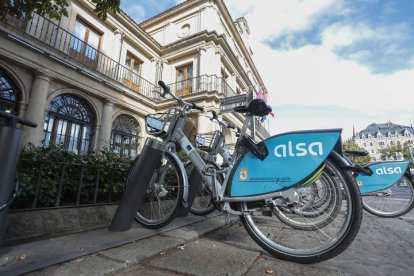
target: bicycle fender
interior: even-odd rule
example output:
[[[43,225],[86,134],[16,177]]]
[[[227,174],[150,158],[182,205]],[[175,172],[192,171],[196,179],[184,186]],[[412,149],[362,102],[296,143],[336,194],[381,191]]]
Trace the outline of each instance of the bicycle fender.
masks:
[[[109,230],[114,232],[123,231],[128,231],[131,227],[136,213],[139,207],[139,203],[141,202],[147,187],[155,170],[160,166],[160,161],[164,150],[159,147],[160,142],[153,139],[147,139],[143,149],[139,157],[136,162],[134,162],[129,172],[126,182],[126,187],[111,223]]]
[[[341,135],[342,129],[329,129],[325,130],[321,130],[301,131],[286,133],[273,136],[263,141],[269,151],[269,155],[262,161],[249,152],[247,152],[238,160],[231,173],[229,182],[231,186],[229,192],[229,197],[247,197],[261,195],[275,192],[289,188],[297,184],[301,184],[312,176],[330,154],[339,140]]]
[[[374,192],[390,188],[392,186],[399,181],[402,176],[404,175],[408,168],[409,161],[385,161],[381,162],[376,162],[368,164],[367,167],[374,173],[370,176],[359,174],[356,177],[356,181],[361,193],[363,194],[366,193]]]

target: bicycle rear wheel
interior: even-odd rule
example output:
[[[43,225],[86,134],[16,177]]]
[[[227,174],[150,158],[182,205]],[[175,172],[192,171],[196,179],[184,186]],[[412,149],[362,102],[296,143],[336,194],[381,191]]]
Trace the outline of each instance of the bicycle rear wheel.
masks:
[[[361,223],[362,215],[360,194],[352,176],[349,171],[341,171],[330,157],[326,161],[325,174],[329,174],[331,179],[335,181],[335,185],[329,187],[333,190],[332,195],[336,195],[337,203],[340,207],[323,219],[324,223],[315,224],[307,212],[296,212],[294,222],[298,222],[302,223],[301,227],[295,227],[298,225],[289,225],[280,220],[270,212],[266,211],[266,207],[271,208],[263,202],[261,207],[255,210],[250,209],[249,204],[245,203],[241,203],[241,209],[246,213],[240,217],[242,222],[251,237],[264,249],[276,257],[284,260],[302,263],[313,263],[323,261],[333,257],[339,254],[349,246],[357,234]],[[309,227],[304,226],[308,223]],[[321,215],[326,213],[322,211]]]
[[[410,211],[414,206],[414,184],[413,179],[407,174],[402,176],[400,180],[388,189],[383,190],[366,194],[362,194],[362,202],[364,209],[370,213],[380,217],[389,218],[397,217],[402,215]]]
[[[160,166],[154,173],[144,195],[143,200],[139,203],[139,208],[135,216],[135,220],[140,224],[148,228],[159,228],[165,226],[175,218],[177,210],[181,203],[183,195],[183,180],[180,171],[180,167],[170,152],[166,152],[160,161]]]
[[[278,207],[272,208],[272,212],[284,223],[296,229],[309,230],[314,230],[327,225],[335,219],[341,207],[342,201],[342,190],[341,186],[335,186],[339,184],[335,179],[335,174],[332,173],[329,167],[324,170],[319,178],[311,184],[301,186],[294,190],[298,192],[300,200],[296,206],[289,208]]]

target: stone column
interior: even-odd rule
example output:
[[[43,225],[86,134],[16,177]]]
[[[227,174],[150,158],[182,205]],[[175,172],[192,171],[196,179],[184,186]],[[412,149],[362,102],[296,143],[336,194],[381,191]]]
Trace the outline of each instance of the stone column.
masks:
[[[44,124],[45,116],[45,112],[47,112],[47,107],[46,105],[49,88],[51,77],[43,73],[44,72],[37,71],[34,79],[31,91],[28,105],[25,118],[32,121],[37,123],[37,128],[24,127],[23,141],[23,145],[24,145],[30,142],[37,146],[41,145],[41,142]]]
[[[197,133],[205,133],[211,131],[212,131],[212,123],[205,115],[207,114],[203,113],[199,113],[198,115],[197,126]]]
[[[98,145],[97,149],[100,150],[104,149],[105,147],[109,147],[110,143],[110,139],[112,127],[112,122],[113,110],[114,102],[113,102],[108,99],[107,98],[104,102],[103,110],[101,120],[101,125],[99,129]]]

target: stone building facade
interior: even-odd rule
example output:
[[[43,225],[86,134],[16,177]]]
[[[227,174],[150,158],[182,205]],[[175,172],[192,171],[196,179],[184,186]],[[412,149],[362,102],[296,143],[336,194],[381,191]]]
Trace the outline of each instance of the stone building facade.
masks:
[[[399,144],[403,145],[407,144],[412,147],[414,147],[414,128],[411,126],[407,126],[395,124],[390,121],[388,123],[380,124],[373,123],[358,133],[354,133],[353,139],[357,145],[365,149],[369,152],[371,157],[373,161],[381,160],[381,155],[378,150],[388,147],[386,146],[395,146]],[[397,157],[393,157],[394,159]]]
[[[204,0],[186,1],[139,24],[135,22],[124,12],[109,15],[104,22],[93,13],[94,4],[87,0],[72,0],[68,9],[69,16],[58,20],[51,20],[35,14],[30,20],[9,18],[0,24],[0,109],[8,111],[38,123],[37,129],[26,128],[24,134],[24,144],[30,142],[38,146],[54,144],[59,144],[76,153],[86,153],[106,147],[123,155],[134,157],[139,151],[146,136],[144,116],[150,113],[161,112],[171,107],[174,102],[160,98],[157,80],[163,80],[171,86],[173,92],[205,108],[205,113],[192,112],[185,130],[189,133],[211,131],[217,127],[205,117],[212,110],[219,111],[221,99],[261,90],[267,93],[260,75],[253,61],[252,52],[248,43],[249,29],[245,18],[233,20],[222,0]],[[241,127],[244,117],[239,114],[229,112],[220,114],[223,120]],[[256,139],[263,139],[269,135],[257,119],[254,124]],[[226,133],[228,143],[234,142],[234,134]]]

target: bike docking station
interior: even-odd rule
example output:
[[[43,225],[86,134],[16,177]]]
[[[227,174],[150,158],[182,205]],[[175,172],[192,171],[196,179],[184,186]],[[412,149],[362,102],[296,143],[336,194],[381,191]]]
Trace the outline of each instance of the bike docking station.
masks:
[[[135,214],[139,208],[139,204],[142,200],[148,185],[154,173],[160,165],[161,158],[163,153],[166,149],[166,144],[152,138],[148,138],[138,159],[131,166],[127,179],[126,188],[110,225],[109,231],[118,232],[127,231],[131,228]]]
[[[18,123],[24,125],[31,127],[36,127],[35,123],[25,120],[6,112],[0,111],[0,166],[1,170],[0,175],[0,247],[2,242],[6,221],[8,209],[10,204],[16,195],[18,187],[18,180],[16,176],[16,169],[19,159],[22,128],[18,127]]]

